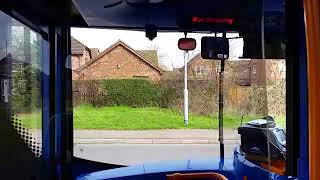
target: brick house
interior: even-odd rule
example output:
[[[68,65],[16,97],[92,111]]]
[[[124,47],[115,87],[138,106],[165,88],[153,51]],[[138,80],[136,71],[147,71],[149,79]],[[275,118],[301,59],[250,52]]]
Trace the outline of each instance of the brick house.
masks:
[[[262,86],[266,84],[266,80],[279,80],[285,78],[285,60],[240,60],[236,61],[226,61],[225,70],[225,77],[231,79],[233,84],[239,86],[250,86],[254,85],[258,86]],[[188,71],[188,78],[190,79],[209,80],[218,79],[220,68],[220,61],[213,60],[203,59],[199,53],[189,61],[187,65]],[[184,72],[184,67],[180,68],[180,72]]]
[[[191,79],[208,80],[217,78],[217,61],[215,61],[203,59],[199,53],[190,60],[187,64],[188,78]],[[184,65],[181,69],[180,67],[180,72],[184,72]]]
[[[88,61],[86,61],[73,71],[73,80],[89,80],[110,79],[114,78],[115,79],[140,78],[149,79],[153,81],[158,81],[163,72],[158,66],[157,52],[153,50],[145,50],[139,51],[135,50],[120,40],[115,43],[106,49],[98,55]]]
[[[285,81],[285,60],[273,60],[270,59],[266,60],[232,60],[226,61],[225,70],[225,80],[224,82],[227,93],[226,101],[236,107],[241,107],[245,110],[251,103],[254,112],[263,114],[270,113],[272,108],[274,103],[268,103],[269,100],[267,96],[268,92]],[[218,84],[219,73],[220,69],[220,61],[203,59],[199,53],[189,61],[187,65],[188,71],[188,78],[191,80],[207,80],[214,81]],[[270,92],[270,99],[275,99],[274,94]],[[184,67],[179,69],[180,73],[184,73]],[[274,82],[280,83],[280,84],[273,86]],[[277,92],[284,87],[278,87]]]
[[[83,65],[91,59],[95,57],[99,54],[99,49],[97,48],[89,48],[73,37],[71,37],[72,60],[71,61],[72,66],[72,70],[74,70],[78,68]]]

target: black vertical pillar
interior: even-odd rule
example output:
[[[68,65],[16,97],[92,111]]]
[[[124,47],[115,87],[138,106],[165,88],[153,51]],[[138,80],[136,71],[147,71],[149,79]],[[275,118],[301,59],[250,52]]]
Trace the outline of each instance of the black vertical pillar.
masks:
[[[61,76],[61,82],[63,82],[61,85],[62,89],[62,93],[60,98],[62,98],[61,105],[62,111],[63,113],[61,125],[61,155],[62,171],[62,175],[63,179],[71,179],[71,162],[73,154],[73,126],[72,103],[72,85],[71,54],[71,42],[70,27],[65,26],[61,28],[61,41],[60,39],[61,47],[61,64],[62,62],[61,71],[62,75]]]
[[[286,165],[287,175],[297,176],[297,162],[299,157],[300,137],[300,120],[301,116],[300,112],[301,108],[303,109],[302,105],[306,105],[306,103],[300,101],[300,88],[301,80],[298,76],[302,73],[307,73],[301,71],[299,62],[301,58],[301,48],[305,46],[305,42],[301,41],[304,37],[300,38],[302,33],[304,36],[303,9],[303,0],[286,0],[286,29],[287,33],[286,54],[286,151]],[[305,121],[307,121],[307,117],[305,117]],[[306,102],[307,97],[305,97]],[[303,60],[306,61],[306,58]]]
[[[221,60],[220,64],[221,68],[219,75],[219,133],[220,151],[220,164],[219,168],[222,169],[224,164],[224,145],[223,128],[223,122],[224,104],[224,76],[225,60]]]
[[[51,25],[50,27],[49,25],[49,83],[50,81],[49,86],[50,86],[49,91],[49,100],[50,104],[49,109],[49,115],[50,119],[48,125],[49,123],[49,126],[44,128],[49,128],[48,140],[49,142],[49,157],[47,161],[47,177],[51,179],[56,179],[57,177],[56,167],[55,152],[55,146],[56,148],[55,139],[55,101],[56,103],[55,96],[55,79],[56,73],[55,68],[57,56],[57,39],[56,30],[55,26]]]

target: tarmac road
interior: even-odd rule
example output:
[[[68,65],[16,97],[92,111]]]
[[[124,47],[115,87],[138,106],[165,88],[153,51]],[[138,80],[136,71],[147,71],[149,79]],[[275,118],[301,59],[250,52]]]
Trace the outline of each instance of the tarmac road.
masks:
[[[198,159],[202,159],[219,157],[219,144],[76,144],[74,147],[74,156],[82,158],[102,162],[114,164],[129,165],[136,165],[138,164],[154,162],[166,160],[175,160]],[[232,157],[234,148],[238,145],[235,144],[225,144],[225,157]]]

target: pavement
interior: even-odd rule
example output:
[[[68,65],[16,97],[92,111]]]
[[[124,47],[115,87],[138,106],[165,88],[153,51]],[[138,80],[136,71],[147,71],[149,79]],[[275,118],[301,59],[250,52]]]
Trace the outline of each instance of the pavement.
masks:
[[[163,130],[74,130],[74,143],[77,144],[218,144],[219,131],[214,129],[175,129],[167,129]],[[226,144],[237,144],[239,141],[239,136],[236,129],[224,129],[224,140]]]

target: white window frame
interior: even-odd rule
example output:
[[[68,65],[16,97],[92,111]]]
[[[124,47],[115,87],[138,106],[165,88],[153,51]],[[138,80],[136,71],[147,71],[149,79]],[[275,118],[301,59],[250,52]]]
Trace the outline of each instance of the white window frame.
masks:
[[[256,74],[256,65],[253,65],[252,68],[252,73],[255,74]]]

